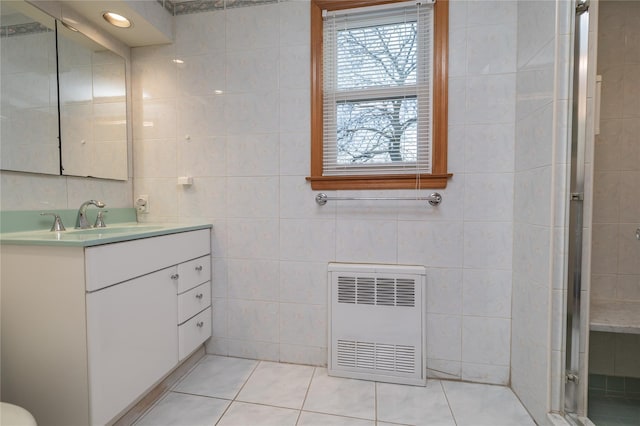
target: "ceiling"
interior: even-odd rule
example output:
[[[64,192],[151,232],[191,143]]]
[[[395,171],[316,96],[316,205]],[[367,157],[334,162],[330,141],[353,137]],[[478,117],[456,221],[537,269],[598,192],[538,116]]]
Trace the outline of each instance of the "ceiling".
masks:
[[[98,27],[129,46],[133,47],[172,43],[172,17],[161,4],[156,1],[98,0],[81,1],[67,0],[61,2],[64,8],[71,9]],[[102,14],[107,11],[114,12],[127,17],[134,24],[129,28],[118,28],[108,23],[102,18]]]

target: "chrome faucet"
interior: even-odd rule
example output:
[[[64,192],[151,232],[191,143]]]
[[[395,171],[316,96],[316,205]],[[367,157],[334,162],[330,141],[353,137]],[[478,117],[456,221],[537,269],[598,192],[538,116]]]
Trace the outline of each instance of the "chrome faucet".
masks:
[[[76,228],[85,229],[90,228],[90,225],[87,219],[86,215],[86,211],[89,205],[93,205],[99,208],[102,208],[106,206],[103,202],[95,200],[90,200],[83,203],[79,208],[77,217]]]

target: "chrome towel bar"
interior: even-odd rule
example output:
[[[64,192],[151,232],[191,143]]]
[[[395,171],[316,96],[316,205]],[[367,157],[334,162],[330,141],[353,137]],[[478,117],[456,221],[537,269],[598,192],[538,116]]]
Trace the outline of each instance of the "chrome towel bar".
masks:
[[[316,203],[321,206],[325,205],[329,201],[340,201],[363,200],[388,200],[411,201],[426,201],[432,206],[437,206],[441,204],[442,200],[442,196],[439,193],[435,192],[425,197],[330,197],[323,193],[318,193],[315,198]]]

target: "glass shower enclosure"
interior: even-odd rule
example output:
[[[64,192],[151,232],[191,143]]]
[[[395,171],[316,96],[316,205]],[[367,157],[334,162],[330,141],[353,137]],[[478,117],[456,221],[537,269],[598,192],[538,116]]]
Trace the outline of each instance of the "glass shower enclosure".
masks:
[[[574,424],[617,425],[640,425],[640,97],[640,2],[619,0],[577,1],[574,31],[574,54],[570,199],[569,216],[569,261],[567,269],[565,409],[566,419]]]

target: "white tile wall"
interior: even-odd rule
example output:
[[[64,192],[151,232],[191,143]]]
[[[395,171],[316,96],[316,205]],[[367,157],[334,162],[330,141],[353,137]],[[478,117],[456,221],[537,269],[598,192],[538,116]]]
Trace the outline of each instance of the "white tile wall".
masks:
[[[327,331],[327,310],[325,306],[319,305],[308,305],[296,303],[280,303],[280,343],[286,344],[317,348],[322,348],[326,346],[325,338]]]
[[[505,367],[509,367],[510,325],[510,319],[465,316],[463,320],[463,328],[462,351],[463,371],[465,363],[485,364],[492,365],[497,365]]]
[[[509,73],[515,72],[515,66],[516,60],[515,56],[516,42],[516,38],[504,37],[504,34],[512,34],[515,30],[515,21],[512,19],[505,24],[487,25],[489,22],[482,22],[480,26],[469,26],[466,33],[467,45],[466,71],[470,74],[486,74]]]
[[[242,176],[246,177],[263,176],[277,176],[280,162],[279,155],[279,138],[277,133],[264,133],[260,134],[228,135],[226,146],[226,168],[228,176]]]
[[[150,194],[153,209],[148,218],[184,220],[198,216],[215,223],[214,249],[216,278],[226,283],[214,289],[215,304],[219,307],[209,352],[313,364],[326,364],[326,263],[332,261],[375,262],[427,265],[429,375],[508,384],[513,205],[516,66],[516,8],[513,2],[484,2],[483,7],[456,1],[451,3],[451,50],[449,168],[456,174],[443,194],[444,204],[437,209],[413,202],[335,202],[319,207],[305,178],[309,171],[309,3],[296,1],[176,16],[176,41],[170,49],[136,48],[133,53],[137,82],[134,102],[143,122],[159,120],[166,130],[137,124],[136,144],[143,148],[159,139],[174,139],[178,160],[169,152],[142,153],[139,168],[166,171],[165,162],[177,170],[175,176],[155,176],[144,171],[136,175],[135,190]],[[473,337],[463,333],[464,318],[482,325],[482,333]],[[187,189],[176,186],[176,175],[194,175],[194,185]],[[386,191],[374,192],[345,191],[336,195],[387,195]],[[185,61],[182,66],[170,62],[175,56]],[[414,191],[399,191],[391,195],[413,195]],[[463,344],[471,355],[463,360]],[[488,292],[496,298],[480,297]]]
[[[547,43],[551,40],[550,36],[556,34],[556,2],[518,2],[517,10],[518,20],[518,27],[517,64],[519,69],[526,68],[529,63]]]
[[[516,84],[516,78],[514,73],[491,75],[487,74],[481,75],[468,75],[466,82],[466,93],[465,118],[467,124],[512,123],[515,121],[515,112],[514,103]]]
[[[463,289],[462,270],[458,268],[454,269],[434,268],[429,268],[428,273],[429,281],[427,285],[427,312],[437,314],[462,315],[462,293]]]
[[[472,125],[466,126],[464,158],[467,164],[465,170],[469,173],[484,173],[488,172],[495,173],[506,173],[514,171],[514,144],[513,142],[515,131],[513,124],[483,124],[479,125]],[[451,139],[451,131],[449,136]]]
[[[513,217],[513,193],[514,185],[512,173],[470,173],[466,175],[464,196],[464,217],[465,221],[498,221],[511,222]]]
[[[227,262],[227,275],[229,282],[234,283],[234,285],[229,286],[227,290],[227,297],[234,299],[273,301],[279,301],[279,262],[272,260],[244,259],[232,259]]]
[[[280,230],[280,222],[276,219],[252,219],[229,218],[227,238],[228,245],[227,256],[231,258],[256,259],[269,259],[276,260],[280,258],[280,246],[279,242]],[[283,249],[283,256],[288,252]],[[234,285],[230,281],[229,286]]]
[[[228,310],[228,335],[230,339],[238,339],[247,341],[257,341],[277,343],[279,338],[279,303],[262,301],[256,301],[237,299],[229,299],[227,308]]]
[[[462,317],[458,315],[432,314],[427,314],[427,333],[428,337],[427,354],[427,358],[432,359],[459,361],[461,358],[462,330]],[[431,361],[427,361],[428,367]]]
[[[512,264],[513,226],[511,222],[465,222],[464,231],[464,268],[485,269],[510,269]]]
[[[568,146],[566,122],[567,110],[567,79],[570,74],[568,65],[569,52],[566,34],[569,30],[565,22],[570,12],[570,2],[518,2],[517,13],[518,32],[517,53],[517,95],[515,161],[512,314],[511,331],[511,386],[538,424],[545,424],[548,411],[559,411],[562,407],[562,371],[557,360],[564,359],[560,340],[564,314],[564,267],[566,260],[565,252],[567,153]]]
[[[512,289],[511,280],[511,271],[507,270],[477,269],[465,269],[463,279],[463,291],[462,308],[465,315],[502,318],[511,318],[511,293]]]
[[[336,225],[336,259],[347,262],[361,263],[365,262],[372,263],[397,263],[398,239],[398,221],[345,219],[338,218]]]
[[[451,268],[463,266],[463,222],[440,222],[436,224],[424,221],[401,221],[398,225],[398,262],[408,264],[417,264],[432,267],[444,267]]]

